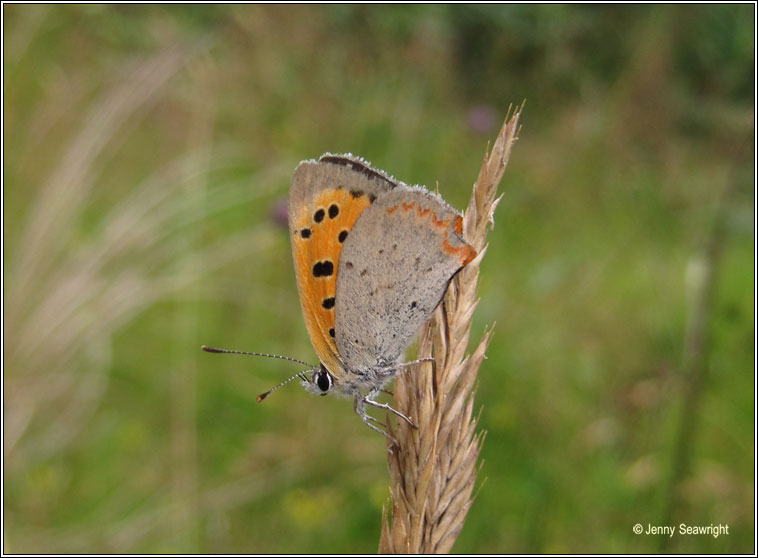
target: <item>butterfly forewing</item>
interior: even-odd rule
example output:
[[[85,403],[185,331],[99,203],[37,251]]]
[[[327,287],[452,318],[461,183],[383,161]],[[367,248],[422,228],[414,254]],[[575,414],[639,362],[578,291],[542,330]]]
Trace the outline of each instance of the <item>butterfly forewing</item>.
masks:
[[[335,308],[337,296],[337,277],[342,249],[359,217],[383,193],[396,186],[388,177],[374,170],[358,159],[342,156],[325,155],[318,162],[307,161],[300,164],[294,173],[289,200],[289,223],[297,283],[304,317],[309,335],[320,360],[333,374],[338,375],[343,368],[335,340]]]

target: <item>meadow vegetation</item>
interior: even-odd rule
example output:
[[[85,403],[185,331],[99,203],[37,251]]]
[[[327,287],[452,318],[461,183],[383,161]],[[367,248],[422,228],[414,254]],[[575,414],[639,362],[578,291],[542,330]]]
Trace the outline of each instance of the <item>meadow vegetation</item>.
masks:
[[[488,143],[494,139],[510,103],[526,102],[481,271],[472,340],[496,323],[479,376],[474,413],[485,436],[476,498],[453,551],[471,553],[612,552],[749,553],[755,551],[754,294],[754,5],[296,6],[5,5],[3,9],[4,82],[3,223],[4,551],[14,553],[320,553],[375,553],[389,484],[384,440],[360,423],[347,400],[311,397],[292,384],[259,405],[254,397],[295,371],[288,362],[203,354],[203,344],[315,359],[300,313],[282,204],[296,163],[327,151],[357,153],[405,182],[438,187],[452,206],[465,207]],[[667,522],[690,525],[729,524],[729,536],[635,536],[632,527]]]

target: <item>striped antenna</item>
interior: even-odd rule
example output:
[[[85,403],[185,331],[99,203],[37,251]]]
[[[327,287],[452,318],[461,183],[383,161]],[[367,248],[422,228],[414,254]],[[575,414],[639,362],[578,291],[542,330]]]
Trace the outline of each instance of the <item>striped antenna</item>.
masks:
[[[305,373],[316,369],[310,369],[303,371],[297,373],[283,381],[269,390],[257,396],[256,401],[260,403],[274,391],[285,385],[294,379],[298,378],[305,382],[309,381]]]
[[[263,353],[232,350],[223,349],[210,347],[203,345],[202,350],[210,353],[223,354],[236,354],[252,356],[256,356],[286,360],[314,368],[314,366],[310,363],[286,356]]]

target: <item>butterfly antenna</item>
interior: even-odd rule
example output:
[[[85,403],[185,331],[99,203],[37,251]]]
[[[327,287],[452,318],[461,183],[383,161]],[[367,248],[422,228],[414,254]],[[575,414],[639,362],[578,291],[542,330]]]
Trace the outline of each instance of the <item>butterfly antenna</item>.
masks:
[[[299,372],[288,378],[283,381],[269,390],[257,396],[256,401],[260,403],[266,398],[274,391],[285,385],[294,379],[297,378],[307,382],[308,379],[305,373],[316,369],[310,369],[303,371]]]
[[[310,367],[307,370],[301,371],[286,379],[269,390],[256,397],[257,402],[261,402],[274,391],[285,385],[294,379],[298,378],[306,382],[308,381],[307,372],[315,371],[317,368],[313,365],[307,362],[297,359],[280,355],[269,354],[265,353],[231,350],[209,347],[204,345],[200,348],[206,352],[220,354],[236,354],[252,356],[257,356],[280,359],[301,364]]]
[[[203,345],[202,350],[210,353],[223,354],[236,354],[252,356],[256,356],[286,360],[314,368],[313,364],[293,358],[285,356],[264,353],[240,351],[236,350],[230,350],[210,347]]]

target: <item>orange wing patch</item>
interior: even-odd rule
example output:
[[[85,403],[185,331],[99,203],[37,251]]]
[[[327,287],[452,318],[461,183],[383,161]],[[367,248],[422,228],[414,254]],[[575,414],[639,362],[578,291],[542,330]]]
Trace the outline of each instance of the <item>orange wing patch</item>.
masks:
[[[363,192],[340,189],[328,189],[322,191],[313,201],[312,205],[304,207],[297,213],[291,226],[293,237],[293,251],[298,288],[307,330],[320,360],[332,374],[338,374],[342,367],[335,342],[335,301],[337,272],[343,244],[358,218],[372,202]]]
[[[466,265],[476,257],[477,253],[472,247],[467,244],[456,247],[452,246],[449,242],[449,231],[445,230],[442,242],[442,248],[444,252],[454,257],[458,257],[462,266]],[[416,208],[416,218],[424,220],[431,212],[430,221],[433,226],[443,230],[450,225],[450,218],[446,219],[441,219],[429,208],[424,208],[419,204]],[[405,212],[411,211],[417,202],[406,203],[401,201],[401,204],[390,207],[386,211],[387,215],[391,215],[401,208]],[[462,228],[463,222],[461,216],[456,216],[453,222],[453,229],[458,236],[462,236]]]
[[[462,227],[463,223],[462,218],[463,217],[457,216],[454,222],[454,226],[456,234],[458,234],[458,236],[462,236]]]
[[[470,262],[476,257],[477,253],[472,247],[467,244],[465,244],[456,248],[451,245],[448,240],[449,236],[449,232],[445,231],[443,242],[443,251],[450,255],[459,257],[461,265],[464,266]]]

